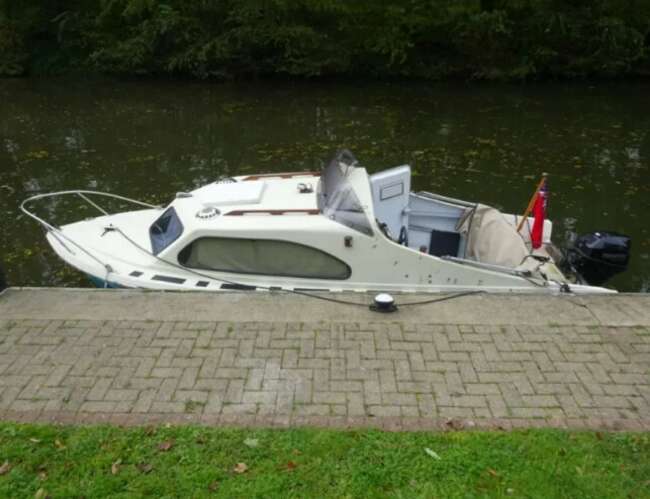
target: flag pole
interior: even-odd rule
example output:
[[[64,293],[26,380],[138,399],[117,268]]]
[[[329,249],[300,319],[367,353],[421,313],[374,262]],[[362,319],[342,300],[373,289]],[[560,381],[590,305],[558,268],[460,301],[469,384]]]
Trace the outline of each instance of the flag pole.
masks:
[[[522,218],[517,227],[517,232],[520,232],[528,216],[532,210],[536,199],[537,195],[547,179],[548,175],[547,173],[543,173],[535,191],[530,199],[529,203],[522,217]]]

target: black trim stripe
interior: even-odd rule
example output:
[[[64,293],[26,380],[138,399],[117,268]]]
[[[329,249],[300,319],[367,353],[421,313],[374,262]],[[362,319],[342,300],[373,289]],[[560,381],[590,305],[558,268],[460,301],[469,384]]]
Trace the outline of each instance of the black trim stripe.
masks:
[[[209,281],[198,281],[196,284],[197,287],[208,287],[209,283]]]
[[[155,275],[150,279],[152,280],[170,283],[177,284],[182,284],[186,282],[186,279],[184,279],[173,277],[161,275]]]
[[[250,286],[241,284],[237,284],[223,283],[225,284],[221,284],[220,288],[222,289],[235,290],[256,290],[256,286]]]
[[[139,271],[134,271],[129,274],[129,275],[135,277],[141,277],[143,274],[143,272]]]

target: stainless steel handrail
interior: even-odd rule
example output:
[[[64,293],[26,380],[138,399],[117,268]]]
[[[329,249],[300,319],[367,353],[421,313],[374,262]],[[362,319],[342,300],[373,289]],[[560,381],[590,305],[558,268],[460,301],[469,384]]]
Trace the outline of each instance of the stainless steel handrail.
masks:
[[[105,268],[107,274],[113,271],[110,265],[106,264],[68,236],[56,226],[49,222],[39,217],[27,208],[28,204],[41,199],[72,195],[77,195],[84,201],[99,211],[103,215],[109,215],[109,212],[90,199],[89,196],[101,196],[115,199],[152,209],[162,209],[162,206],[154,205],[133,199],[105,192],[84,190],[68,190],[36,195],[28,198],[23,201],[20,206],[21,211],[44,227],[47,231],[52,233],[66,250],[74,255],[75,253],[62,242],[59,237],[64,239],[84,253]]]

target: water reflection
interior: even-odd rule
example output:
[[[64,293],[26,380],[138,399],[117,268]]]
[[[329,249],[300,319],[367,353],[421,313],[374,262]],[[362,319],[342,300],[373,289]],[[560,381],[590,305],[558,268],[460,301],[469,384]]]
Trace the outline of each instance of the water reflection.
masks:
[[[561,243],[580,233],[597,229],[618,230],[633,236],[634,254],[631,270],[613,283],[622,290],[647,290],[650,279],[650,239],[645,219],[649,209],[650,172],[650,86],[646,84],[596,85],[490,86],[379,84],[247,84],[227,85],[141,82],[4,80],[0,82],[0,209],[2,220],[0,247],[12,283],[28,285],[79,285],[86,283],[76,272],[62,265],[47,247],[39,228],[17,212],[20,201],[32,192],[82,188],[97,189],[155,202],[165,202],[176,192],[193,188],[219,177],[262,171],[320,168],[337,147],[349,147],[371,171],[408,162],[414,167],[413,187],[484,202],[515,212],[523,209],[541,171],[548,171],[551,179],[550,216],[556,221],[555,240]],[[64,218],[79,216],[79,209],[68,201],[42,207],[50,215]]]

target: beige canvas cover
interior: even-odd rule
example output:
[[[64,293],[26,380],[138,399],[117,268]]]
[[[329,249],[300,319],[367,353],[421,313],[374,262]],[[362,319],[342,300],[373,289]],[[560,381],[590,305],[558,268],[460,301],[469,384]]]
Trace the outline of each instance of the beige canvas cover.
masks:
[[[519,266],[529,252],[521,236],[517,233],[516,228],[505,219],[500,211],[489,206],[479,204],[474,208],[468,209],[457,224],[456,230],[467,237],[466,252],[465,257],[481,262],[514,268]]]

